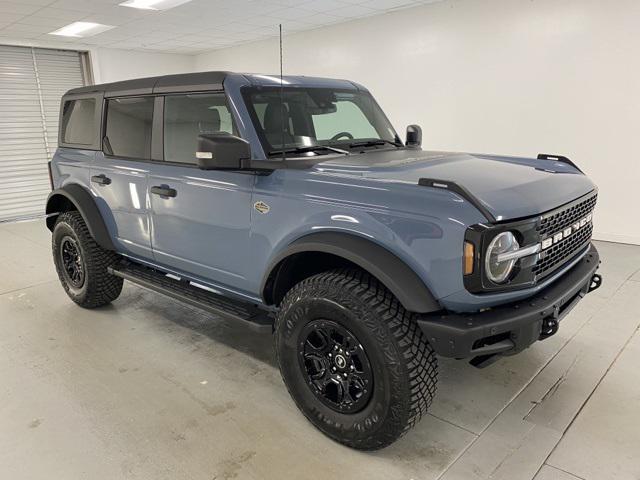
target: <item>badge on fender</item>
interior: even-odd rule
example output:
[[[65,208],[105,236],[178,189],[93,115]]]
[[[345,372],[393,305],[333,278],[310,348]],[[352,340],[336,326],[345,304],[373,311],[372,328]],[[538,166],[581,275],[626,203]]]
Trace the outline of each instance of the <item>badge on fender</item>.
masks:
[[[258,201],[253,204],[255,210],[262,214],[267,214],[270,210],[270,206],[264,202],[262,201]]]

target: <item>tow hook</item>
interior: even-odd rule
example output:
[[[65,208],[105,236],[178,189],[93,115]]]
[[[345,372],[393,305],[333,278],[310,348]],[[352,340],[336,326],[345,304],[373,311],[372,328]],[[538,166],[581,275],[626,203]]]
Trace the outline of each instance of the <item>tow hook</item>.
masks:
[[[598,289],[602,284],[602,279],[601,275],[596,273],[592,276],[590,284],[588,289],[588,293],[589,293]]]
[[[543,340],[554,335],[558,331],[559,327],[559,323],[557,319],[557,309],[554,316],[545,318],[542,323],[540,337],[539,335],[539,340]]]

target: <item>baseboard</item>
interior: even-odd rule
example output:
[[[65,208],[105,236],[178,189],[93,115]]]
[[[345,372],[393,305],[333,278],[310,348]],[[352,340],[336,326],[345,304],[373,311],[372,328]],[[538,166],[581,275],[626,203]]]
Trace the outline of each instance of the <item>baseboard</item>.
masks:
[[[636,245],[640,245],[640,237],[638,236],[614,234],[607,233],[595,231],[593,234],[593,239],[598,240],[619,243]]]

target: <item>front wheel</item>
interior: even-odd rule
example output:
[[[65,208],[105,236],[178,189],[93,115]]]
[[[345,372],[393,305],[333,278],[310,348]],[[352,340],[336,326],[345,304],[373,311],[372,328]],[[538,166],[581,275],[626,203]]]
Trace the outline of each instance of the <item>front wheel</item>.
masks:
[[[374,450],[388,446],[409,430],[426,412],[435,393],[437,376],[437,362],[433,351],[412,317],[386,288],[366,273],[355,270],[336,270],[315,275],[299,283],[284,297],[276,322],[276,351],[283,380],[299,409],[321,431],[338,442],[357,449]]]

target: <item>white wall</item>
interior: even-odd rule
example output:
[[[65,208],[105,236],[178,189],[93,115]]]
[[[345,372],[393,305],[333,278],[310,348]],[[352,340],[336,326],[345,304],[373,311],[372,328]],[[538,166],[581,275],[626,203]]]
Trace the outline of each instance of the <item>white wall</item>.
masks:
[[[194,70],[196,57],[187,55],[145,52],[105,48],[90,49],[90,53],[95,83],[103,83],[151,76],[190,72]]]
[[[563,154],[573,159],[599,185],[600,195],[595,223],[596,238],[640,244],[639,200],[640,162],[636,154],[639,135],[640,97],[640,2],[636,0],[449,0],[442,2],[289,36],[284,39],[285,73],[348,78],[364,84],[371,90],[400,132],[411,122],[422,125],[426,149],[497,153],[533,156],[540,152]],[[279,72],[277,39],[197,55],[195,70],[230,70],[269,73]]]

